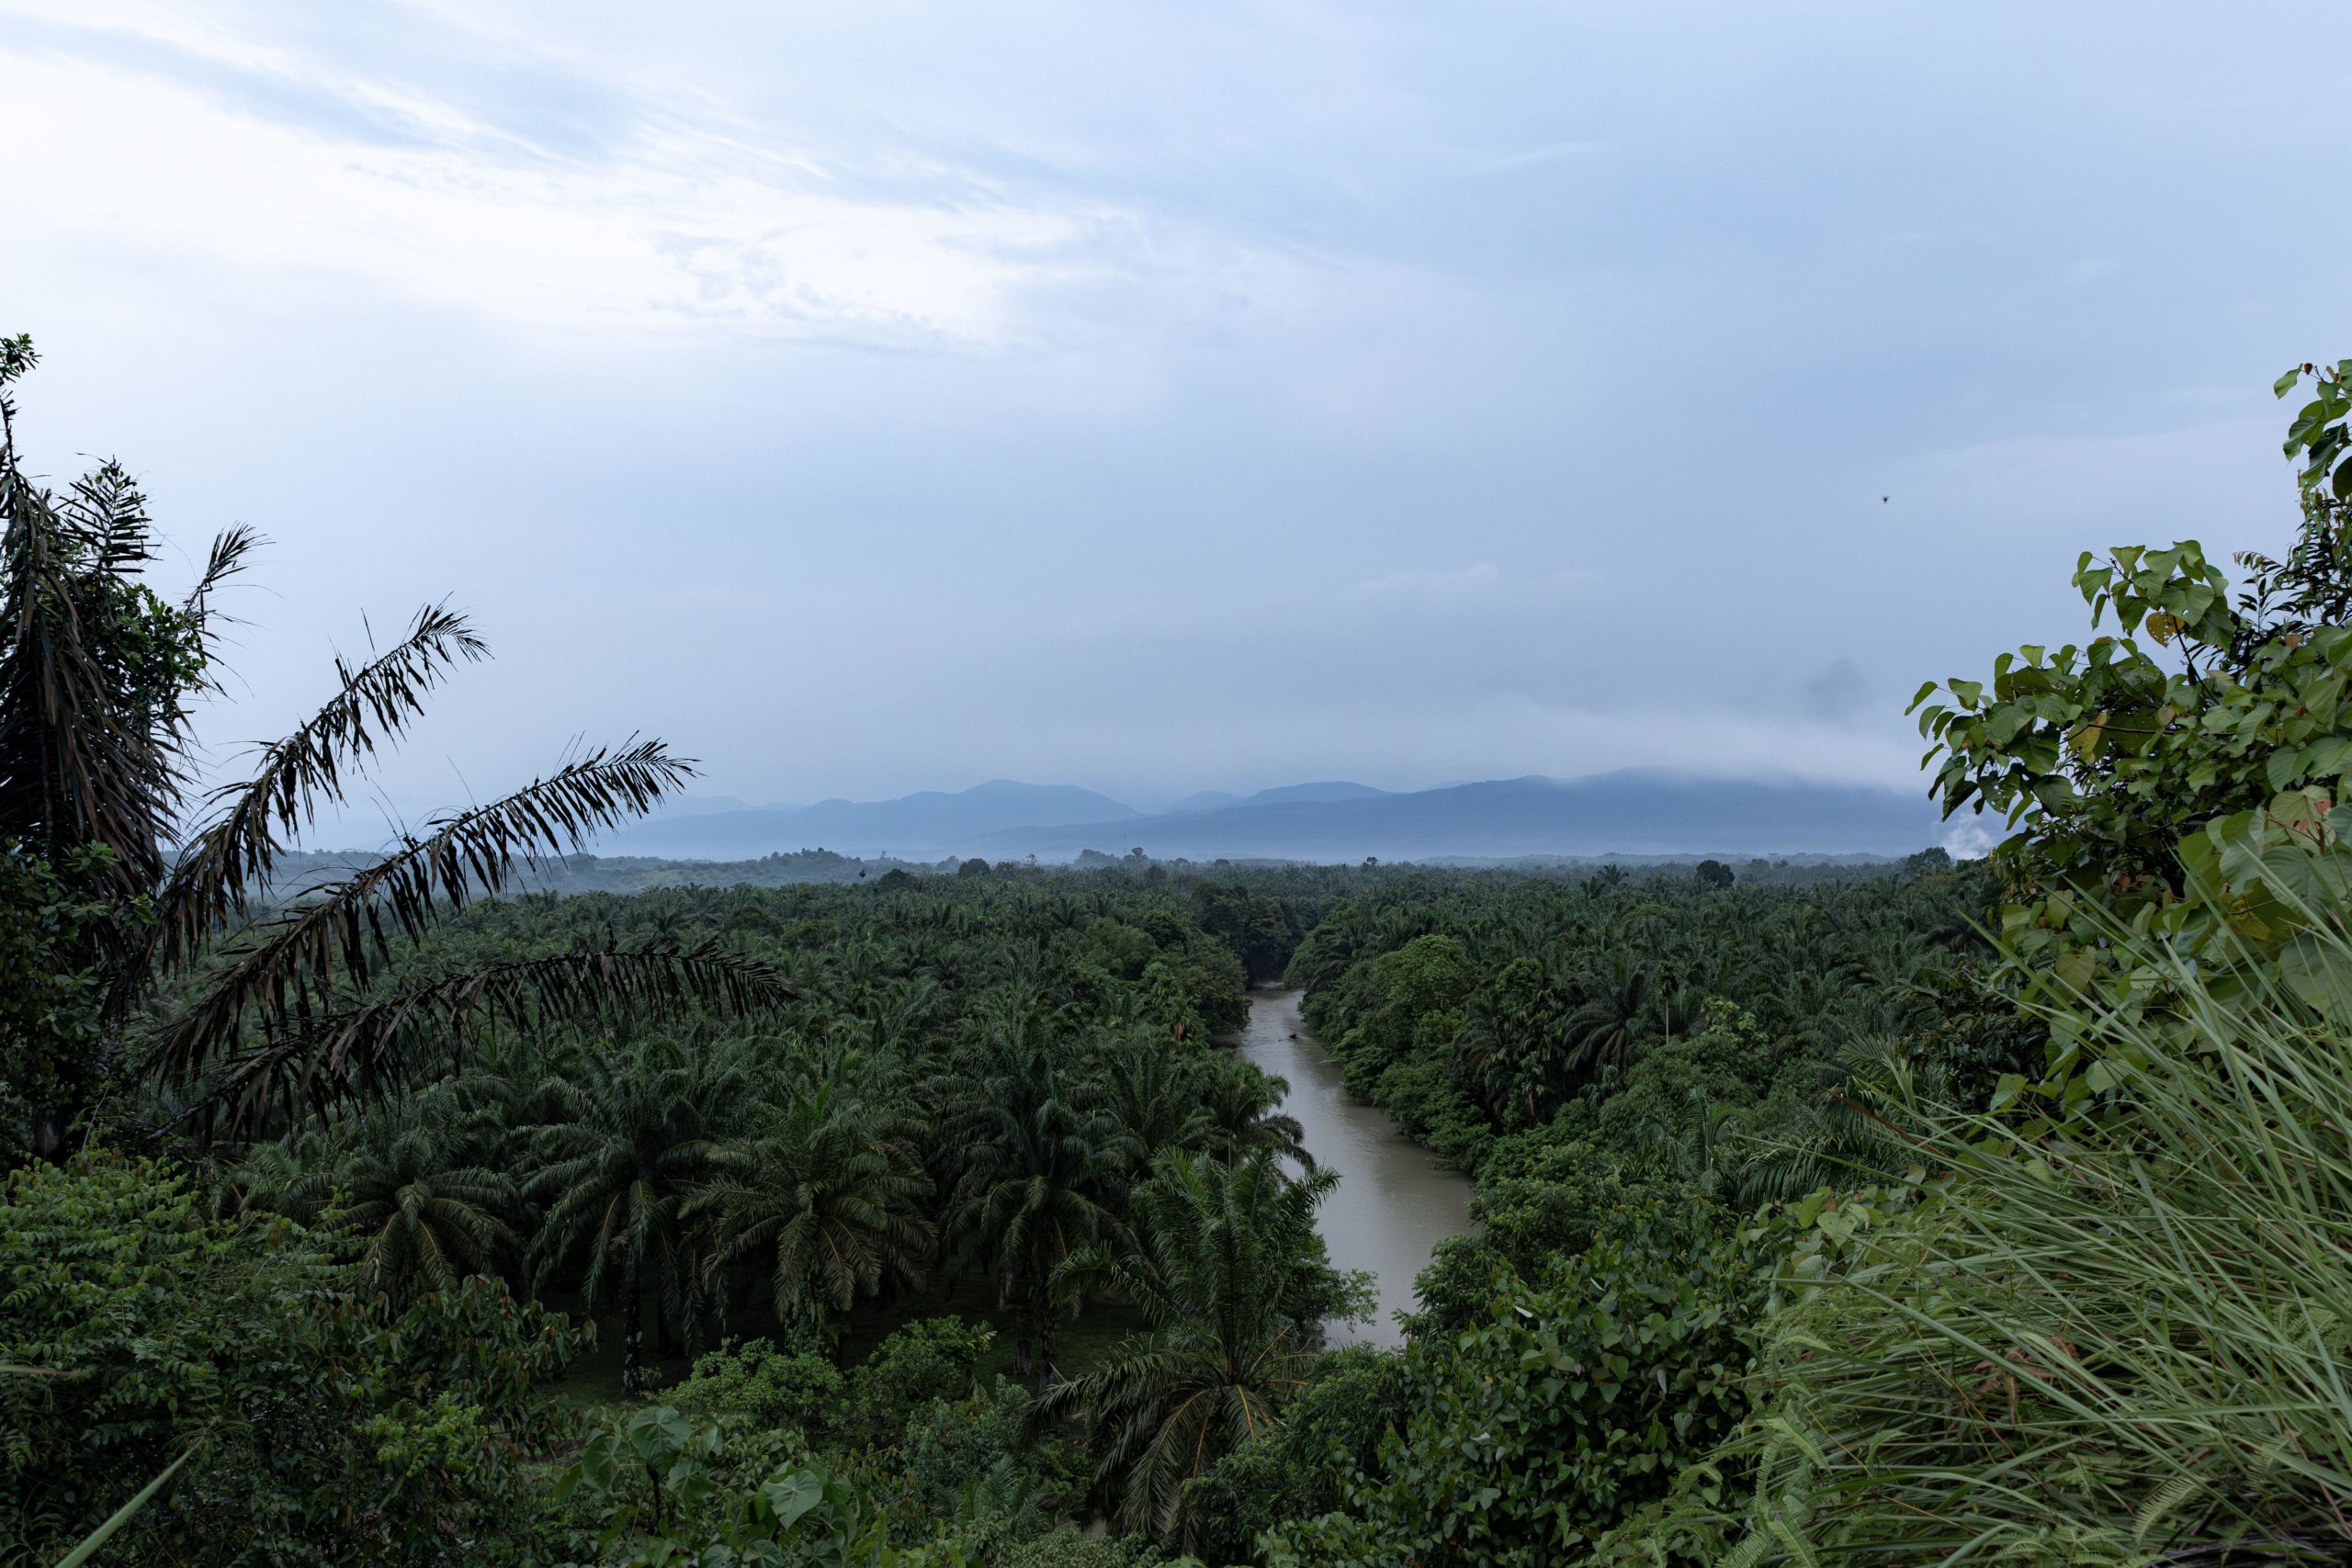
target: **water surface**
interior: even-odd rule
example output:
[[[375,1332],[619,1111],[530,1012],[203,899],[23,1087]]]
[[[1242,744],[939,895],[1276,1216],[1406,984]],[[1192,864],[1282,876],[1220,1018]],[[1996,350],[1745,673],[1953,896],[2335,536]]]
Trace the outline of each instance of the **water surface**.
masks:
[[[1318,1224],[1336,1268],[1370,1270],[1376,1281],[1377,1305],[1371,1324],[1332,1325],[1329,1336],[1334,1344],[1367,1343],[1393,1348],[1403,1341],[1393,1314],[1413,1307],[1413,1281],[1440,1240],[1470,1228],[1471,1183],[1398,1133],[1385,1112],[1350,1099],[1338,1067],[1310,1034],[1299,1013],[1300,991],[1262,989],[1252,993],[1250,1017],[1239,1048],[1244,1057],[1291,1084],[1284,1110],[1302,1123],[1305,1145],[1319,1164],[1339,1171],[1339,1185],[1318,1212]]]

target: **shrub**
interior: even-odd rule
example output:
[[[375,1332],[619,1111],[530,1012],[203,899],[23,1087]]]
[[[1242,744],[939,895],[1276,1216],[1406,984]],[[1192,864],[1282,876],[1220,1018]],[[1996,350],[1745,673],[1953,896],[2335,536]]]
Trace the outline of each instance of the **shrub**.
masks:
[[[5,1554],[51,1559],[185,1453],[196,1457],[126,1530],[127,1553],[185,1562],[437,1562],[458,1546],[478,1562],[525,1557],[541,1534],[523,1463],[558,1434],[557,1417],[536,1390],[583,1348],[587,1335],[481,1278],[422,1296],[397,1316],[351,1300],[326,1247],[287,1222],[235,1226],[207,1219],[187,1183],[164,1165],[100,1153],[13,1173],[0,1195],[0,1361],[35,1372],[0,1379]]]
[[[1765,1324],[1760,1420],[1722,1460],[1759,1478],[1749,1508],[1728,1519],[1686,1505],[1616,1548],[1629,1562],[1653,1532],[1715,1531],[1718,1549],[1753,1563],[1838,1556],[1930,1563],[1965,1548],[1983,1559],[2145,1562],[2184,1543],[2267,1543],[2285,1561],[2339,1554],[2352,1545],[2352,1407],[2340,1377],[2352,1333],[2352,1065],[2338,1026],[2282,984],[2260,985],[2182,957],[2155,937],[2110,932],[2122,963],[2164,973],[2176,1007],[2164,1025],[2126,1009],[2060,1020],[2102,1066],[2105,1110],[2064,1118],[1946,1116],[1928,1122],[1918,1150],[1928,1179],[1914,1209],[1807,1203],[1816,1226],[1842,1209],[1835,1247],[1810,1249],[1819,1280],[1792,1270],[1787,1301]],[[2342,898],[2324,923],[2306,929],[2330,964],[2352,966]]]
[[[1396,1355],[1359,1346],[1323,1357],[1305,1392],[1278,1425],[1239,1447],[1186,1485],[1188,1516],[1194,1521],[1196,1552],[1214,1564],[1253,1562],[1260,1535],[1286,1520],[1316,1517],[1342,1505],[1349,1479],[1374,1467],[1403,1396],[1402,1359]]]
[[[672,1390],[671,1402],[684,1411],[734,1420],[762,1430],[789,1428],[810,1434],[831,1429],[842,1420],[846,1380],[826,1357],[805,1350],[791,1350],[763,1339],[728,1344],[695,1359],[690,1376]]]
[[[872,1447],[896,1447],[903,1437],[910,1414],[935,1401],[958,1400],[970,1392],[974,1367],[994,1336],[992,1330],[952,1315],[911,1322],[889,1335],[851,1376],[842,1427],[844,1435]]]
[[[1566,1560],[1634,1509],[1666,1495],[1684,1465],[1706,1453],[1745,1413],[1746,1324],[1758,1288],[1737,1248],[1725,1241],[1689,1253],[1660,1253],[1633,1243],[1602,1245],[1582,1258],[1557,1260],[1532,1283],[1502,1278],[1483,1324],[1456,1337],[1415,1340],[1403,1359],[1400,1425],[1383,1447],[1379,1465],[1351,1481],[1344,1512],[1278,1529],[1268,1541],[1270,1564],[1358,1568],[1531,1568]]]

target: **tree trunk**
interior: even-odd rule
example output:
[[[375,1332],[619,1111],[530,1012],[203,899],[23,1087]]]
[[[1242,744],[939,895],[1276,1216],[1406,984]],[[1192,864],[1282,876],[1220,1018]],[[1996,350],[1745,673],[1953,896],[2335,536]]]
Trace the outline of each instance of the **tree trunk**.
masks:
[[[640,1391],[642,1381],[639,1364],[639,1351],[641,1334],[642,1303],[638,1268],[633,1264],[628,1272],[628,1301],[624,1318],[622,1382],[624,1393],[633,1396]]]
[[[1046,1387],[1053,1374],[1055,1341],[1055,1319],[1051,1303],[1041,1286],[1033,1303],[1032,1317],[1037,1339],[1038,1350],[1035,1372],[1036,1388],[1041,1392]]]
[[[32,1154],[37,1160],[51,1164],[62,1163],[65,1157],[67,1132],[73,1114],[64,1107],[51,1106],[39,1108],[33,1116]]]

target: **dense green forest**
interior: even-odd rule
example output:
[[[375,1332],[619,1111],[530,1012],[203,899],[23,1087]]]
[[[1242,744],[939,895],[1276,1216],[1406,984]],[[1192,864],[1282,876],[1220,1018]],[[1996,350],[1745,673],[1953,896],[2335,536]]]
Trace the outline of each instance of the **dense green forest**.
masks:
[[[2243,557],[2233,582],[2191,545],[2085,556],[2075,581],[2101,633],[1923,688],[1915,705],[1945,806],[1992,810],[2012,834],[1986,862],[1521,870],[1238,865],[775,867],[731,886],[546,891],[560,858],[673,792],[692,768],[658,742],[587,752],[510,795],[426,825],[379,857],[303,856],[297,837],[485,646],[461,617],[427,609],[390,649],[327,672],[318,713],[219,787],[194,777],[193,712],[220,683],[216,603],[254,541],[225,535],[184,600],[149,586],[155,536],[136,484],[112,463],[59,492],[28,479],[0,401],[0,1115],[9,1133],[0,1210],[0,1557],[30,1562],[1474,1567],[1566,1563],[2325,1562],[2352,1557],[2352,733],[2350,366],[2290,372],[2301,520],[2281,559]],[[1431,1260],[1398,1350],[1329,1345],[1370,1295],[1331,1263],[1317,1218],[1329,1190],[1272,1079],[1230,1050],[1254,985],[1292,985],[1352,1091],[1476,1183],[1475,1226]],[[35,365],[23,339],[0,344],[0,393]]]

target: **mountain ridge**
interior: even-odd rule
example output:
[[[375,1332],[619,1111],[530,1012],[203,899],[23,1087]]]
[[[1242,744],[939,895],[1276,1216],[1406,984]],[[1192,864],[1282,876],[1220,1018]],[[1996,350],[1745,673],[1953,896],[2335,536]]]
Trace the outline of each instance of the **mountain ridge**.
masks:
[[[599,842],[596,852],[728,861],[821,847],[845,853],[1068,860],[1089,849],[1121,854],[1138,846],[1153,858],[1342,860],[1621,854],[1906,853],[1939,840],[1943,829],[1929,801],[1875,785],[1826,784],[1792,778],[1728,778],[1654,769],[1625,769],[1566,780],[1538,773],[1394,793],[1340,781],[1282,786],[1219,802],[1222,792],[1204,792],[1148,815],[1091,790],[996,779],[962,792],[926,791],[884,802],[821,801],[810,807],[711,813],[639,825]]]

